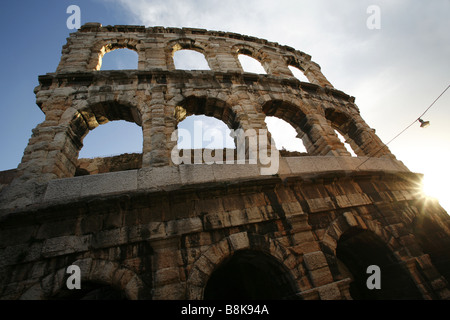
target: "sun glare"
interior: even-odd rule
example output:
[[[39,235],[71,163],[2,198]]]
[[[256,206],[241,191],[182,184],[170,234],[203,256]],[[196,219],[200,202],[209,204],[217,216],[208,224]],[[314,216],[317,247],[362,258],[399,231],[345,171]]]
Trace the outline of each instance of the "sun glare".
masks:
[[[429,173],[424,175],[423,182],[423,191],[428,197],[432,198],[437,199],[442,207],[449,213],[450,207],[450,200],[448,196],[448,189],[445,182],[439,174],[433,174]]]

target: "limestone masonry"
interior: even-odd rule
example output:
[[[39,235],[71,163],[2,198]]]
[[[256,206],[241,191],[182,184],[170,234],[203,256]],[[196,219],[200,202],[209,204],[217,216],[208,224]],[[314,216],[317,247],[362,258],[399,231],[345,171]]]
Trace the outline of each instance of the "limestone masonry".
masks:
[[[98,23],[87,23],[68,38],[56,71],[40,76],[35,92],[37,105],[45,114],[45,120],[35,128],[18,168],[0,173],[0,299],[386,299],[450,299],[450,217],[438,203],[425,197],[421,190],[422,175],[410,171],[394,156],[362,118],[353,98],[332,86],[309,55],[287,46],[240,34],[199,29],[132,26],[102,26]],[[231,129],[266,130],[265,116],[277,116],[294,126],[308,153],[280,152],[278,172],[263,176],[260,170],[265,164],[215,163],[175,164],[170,155],[177,143],[171,137],[179,122],[188,116],[201,114],[219,119]],[[78,159],[84,137],[97,126],[115,120],[134,122],[142,128],[144,152],[97,159]],[[137,51],[138,70],[100,71],[103,54],[122,47]],[[205,56],[211,70],[175,70],[173,58],[175,51],[184,49],[195,50]],[[244,73],[238,58],[239,53],[259,60],[267,74]],[[382,286],[380,290],[367,288],[367,268],[372,265],[379,266]],[[72,265],[80,266],[81,289],[69,290],[67,268]],[[309,82],[301,82],[292,75],[289,65],[302,70]],[[341,133],[357,155],[353,158],[335,133]]]

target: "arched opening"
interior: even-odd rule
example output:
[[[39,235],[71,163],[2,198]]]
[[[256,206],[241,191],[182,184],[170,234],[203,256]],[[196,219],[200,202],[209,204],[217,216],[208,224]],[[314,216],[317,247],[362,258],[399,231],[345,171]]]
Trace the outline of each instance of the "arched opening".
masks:
[[[237,56],[244,71],[245,72],[247,72],[259,74],[266,74],[266,72],[260,61],[246,54],[240,54]]]
[[[228,105],[223,101],[213,98],[190,96],[182,101],[175,109],[174,116],[177,122],[176,130],[172,136],[172,141],[177,141],[178,154],[172,154],[172,160],[175,164],[188,163],[223,163],[224,160],[234,161],[236,158],[236,144],[234,139],[231,135],[231,130],[237,129],[239,125],[236,121],[236,115]]]
[[[448,235],[440,225],[429,217],[421,215],[415,218],[413,224],[413,232],[421,247],[424,253],[428,254],[432,263],[439,273],[446,278],[447,282],[450,282],[450,241]]]
[[[80,151],[79,158],[87,158],[102,157],[122,154],[127,153],[142,153],[143,137],[142,132],[142,128],[136,124],[122,120],[118,120],[109,122],[98,127],[91,131],[83,140],[83,147]]]
[[[287,299],[297,299],[294,282],[288,271],[285,267],[274,258],[258,251],[248,250],[234,252],[233,256],[221,264],[212,274],[205,287],[204,296],[204,300],[239,300],[243,299],[250,300],[267,300],[274,299],[278,300]]]
[[[341,142],[344,146],[346,150],[350,153],[352,157],[356,157],[357,156],[351,146],[346,140],[344,136],[337,130],[335,128],[335,133],[338,137]]]
[[[392,252],[372,231],[356,229],[352,228],[340,236],[336,250],[336,256],[338,260],[338,267],[340,272],[344,277],[348,277],[353,280],[350,286],[350,294],[354,300],[417,300],[422,298],[420,293],[408,272],[395,257]],[[367,273],[368,267],[372,265],[380,267],[380,289],[369,289],[367,285],[367,280],[373,273]]]
[[[282,124],[288,123],[294,130],[296,134],[292,133],[288,136],[293,139],[294,145],[300,153],[304,151],[308,154],[314,154],[314,148],[313,137],[309,133],[311,127],[308,123],[308,120],[305,113],[298,107],[288,102],[280,100],[272,100],[267,102],[262,106],[262,110],[265,114],[267,118],[271,119],[275,118],[283,120]],[[273,128],[269,128],[269,122],[268,124],[268,128],[272,135],[277,135],[276,128],[274,133],[272,133]],[[286,137],[285,133],[280,132],[280,135]],[[301,140],[302,145],[299,144]],[[276,143],[275,136],[274,138]]]
[[[329,123],[343,143],[346,148],[348,152],[355,156],[366,156],[364,151],[361,147],[368,141],[364,141],[364,137],[368,138],[367,133],[363,131],[362,127],[355,122],[350,116],[344,113],[331,109],[327,109],[325,112],[325,116]]]
[[[305,76],[304,72],[297,67],[291,65],[287,67],[290,69],[294,76],[295,77],[299,80],[303,82],[309,82],[308,78]]]
[[[174,63],[176,69],[185,70],[210,70],[207,60],[203,54],[194,50],[186,49],[182,49],[175,52],[173,57]]]
[[[49,300],[127,300],[126,296],[124,292],[112,286],[99,283],[95,282],[83,282],[81,289],[76,289],[70,290],[65,287],[59,291],[56,295],[50,298]]]
[[[141,117],[139,111],[134,107],[114,102],[104,102],[95,104],[76,113],[70,124],[70,130],[66,139],[67,146],[62,150],[63,154],[71,163],[75,164],[71,175],[83,175],[137,169],[141,167],[142,159],[142,142]],[[92,134],[92,138],[87,136],[93,129],[100,134]],[[83,141],[87,146],[87,151],[83,150]],[[88,158],[79,158],[80,155],[90,157]],[[116,156],[109,156],[112,154],[116,154]],[[132,152],[131,154],[122,152]],[[106,126],[97,127],[107,124]]]
[[[212,149],[223,149],[228,148],[235,149],[236,147],[233,139],[231,136],[231,130],[224,122],[215,118],[202,115],[192,115],[187,117],[178,124],[177,128],[180,133],[183,129],[190,134],[186,136],[179,134],[177,143],[178,145],[178,149],[201,149],[205,148]]]
[[[134,50],[126,48],[122,48],[118,49],[114,49],[104,54],[101,60],[101,70],[131,70],[138,69],[138,54]]]
[[[77,164],[77,169],[75,176],[112,172],[138,169],[142,167],[142,153],[143,139],[142,128],[136,124],[122,120],[108,122],[96,128],[85,137],[83,141],[83,147],[80,151]]]
[[[298,138],[298,134],[294,127],[286,121],[277,117],[271,116],[267,116],[265,120],[268,129],[273,139],[278,150],[286,151],[291,152],[296,152],[307,153],[306,147],[304,145],[302,140]]]

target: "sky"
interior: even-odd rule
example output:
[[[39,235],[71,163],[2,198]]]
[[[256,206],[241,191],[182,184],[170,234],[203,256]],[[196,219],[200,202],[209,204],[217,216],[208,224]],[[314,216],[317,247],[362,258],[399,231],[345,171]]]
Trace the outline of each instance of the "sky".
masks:
[[[72,30],[67,28],[67,21],[71,15],[66,9],[72,4],[80,8],[81,25],[87,22],[99,22],[103,25],[133,25],[173,27],[190,27],[233,32],[261,38],[287,45],[311,55],[313,61],[320,65],[323,73],[335,88],[355,97],[363,118],[385,144],[415,121],[450,84],[450,0],[419,1],[415,0],[347,0],[343,1],[323,0],[231,1],[201,0],[195,1],[183,0],[113,0],[71,1],[57,0],[35,1],[4,1],[0,14],[0,25],[4,46],[0,53],[1,68],[0,79],[1,107],[0,128],[0,170],[17,168],[34,127],[44,120],[44,115],[36,105],[33,90],[38,84],[38,76],[55,71],[61,56],[61,49]],[[450,180],[450,172],[447,168],[450,155],[450,89],[422,117],[432,125],[421,129],[417,121],[387,146],[411,171],[424,174],[424,190],[428,195],[438,198],[441,204],[450,213],[450,199],[447,185]],[[100,143],[106,145],[105,134],[113,148],[111,153],[118,153],[117,145],[124,145],[130,152],[142,150],[142,138],[136,125],[112,122],[97,128],[86,137],[79,157],[94,157]],[[136,68],[119,59],[115,60],[112,52],[105,55],[102,70],[110,68]],[[126,128],[126,132],[112,137],[117,127]],[[284,137],[289,128],[283,127],[279,132]]]

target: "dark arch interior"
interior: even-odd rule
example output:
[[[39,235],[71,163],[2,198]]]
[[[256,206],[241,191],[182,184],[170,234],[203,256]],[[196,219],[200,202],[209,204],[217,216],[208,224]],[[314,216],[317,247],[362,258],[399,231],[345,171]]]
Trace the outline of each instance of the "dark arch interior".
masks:
[[[287,122],[292,125],[295,129],[299,129],[304,132],[308,134],[310,128],[305,113],[297,107],[287,102],[280,100],[272,100],[265,103],[262,107],[262,109],[266,116],[274,116],[279,118]]]
[[[413,232],[421,247],[424,253],[428,254],[434,266],[442,276],[444,276],[449,283],[450,281],[450,240],[444,229],[430,218],[425,216],[420,216],[415,218],[413,225]]]
[[[73,118],[70,124],[71,129],[74,135],[73,140],[79,141],[79,149],[83,146],[81,142],[88,132],[94,129],[98,126],[110,122],[108,121],[123,120],[129,122],[135,123],[140,127],[142,124],[142,120],[140,112],[134,107],[116,102],[110,101],[95,104],[76,113]]]
[[[76,113],[70,123],[70,129],[68,133],[68,145],[67,150],[63,150],[64,155],[70,162],[74,164],[72,175],[78,176],[92,174],[85,168],[81,167],[78,158],[83,147],[84,138],[93,130],[99,126],[117,120],[114,124],[100,130],[100,140],[107,142],[101,146],[106,147],[111,140],[109,133],[113,132],[110,128],[114,128],[114,133],[120,134],[120,129],[124,134],[120,135],[121,140],[128,134],[131,139],[135,139],[136,135],[142,134],[140,128],[132,127],[131,129],[125,122],[133,123],[142,128],[142,119],[139,110],[135,107],[115,101],[106,101],[100,103],[94,104]],[[94,150],[94,157],[101,159],[94,167],[98,168],[98,173],[138,169],[142,166],[142,153],[139,149],[129,151],[122,149],[125,145],[120,143],[120,140],[117,140],[110,144],[112,151],[104,154],[113,154],[120,153],[120,155],[108,156],[104,157],[101,152],[96,154],[96,149],[90,148],[91,151]],[[90,166],[85,160],[84,166]],[[83,155],[91,158],[92,155]],[[96,130],[95,135],[99,133]],[[138,136],[137,138],[143,138]]]
[[[218,269],[213,272],[206,286],[204,296],[204,300],[271,300],[296,299],[293,281],[288,273],[279,262],[263,253],[249,250],[237,251],[230,259],[220,265]]]
[[[356,230],[352,229],[342,235],[338,243],[336,254],[337,258],[343,263],[350,273],[353,280],[350,286],[350,293],[353,299],[358,300],[420,300],[422,297],[407,271],[401,266],[390,250],[376,235],[369,231]],[[368,289],[366,282],[373,273],[367,273],[367,268],[371,265],[376,265],[380,268],[381,276],[381,289]]]
[[[306,115],[301,109],[287,102],[280,100],[272,100],[267,102],[262,106],[262,110],[266,116],[271,117],[269,116],[276,117],[288,123],[299,133],[305,134],[301,137],[302,142],[308,154],[312,152],[313,139],[310,135],[311,126],[308,122]]]
[[[325,112],[326,119],[330,121],[332,127],[336,130],[343,136],[347,139],[354,141],[355,144],[359,146],[363,144],[362,137],[360,133],[360,130],[357,125],[356,121],[352,120],[350,116],[341,112],[331,109],[327,109]]]
[[[70,290],[66,288],[62,289],[60,292],[49,300],[127,300],[124,292],[113,287],[109,285],[106,285],[94,282],[83,282],[81,289],[74,289]]]
[[[213,117],[222,121],[231,129],[236,129],[240,126],[236,118],[236,115],[233,111],[230,106],[223,101],[214,98],[200,97],[190,96],[181,102],[179,106],[184,108],[185,112],[184,116],[178,115],[177,119],[180,123],[186,116],[195,115],[204,115],[209,117]]]

